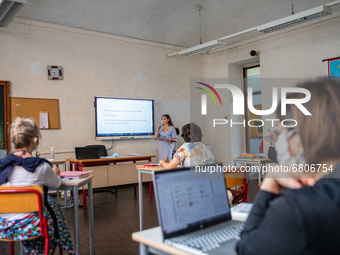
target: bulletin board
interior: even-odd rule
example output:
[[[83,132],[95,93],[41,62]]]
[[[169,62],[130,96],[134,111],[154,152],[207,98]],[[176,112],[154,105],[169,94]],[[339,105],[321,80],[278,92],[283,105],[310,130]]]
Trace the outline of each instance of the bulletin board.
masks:
[[[41,112],[47,113],[48,117],[48,129],[60,129],[59,120],[59,99],[31,98],[25,98],[11,97],[11,122],[17,117],[28,118],[34,118],[39,127],[39,116]]]

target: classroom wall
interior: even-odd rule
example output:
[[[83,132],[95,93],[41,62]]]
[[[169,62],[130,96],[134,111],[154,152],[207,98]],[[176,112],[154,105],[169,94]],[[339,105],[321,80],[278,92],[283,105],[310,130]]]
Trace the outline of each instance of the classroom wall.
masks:
[[[226,49],[217,53],[211,53],[204,56],[203,63],[203,72],[201,77],[208,78],[230,78],[238,87],[242,88],[242,67],[251,65],[251,63],[260,63],[261,69],[261,78],[272,79],[300,78],[303,80],[307,78],[315,78],[320,76],[324,77],[328,75],[327,63],[321,60],[340,56],[340,50],[339,46],[340,36],[340,17],[339,13],[334,13],[331,18],[315,22],[306,23],[292,28],[259,37],[226,47]],[[203,133],[216,133],[226,138],[222,142],[210,141],[218,160],[227,164],[231,163],[231,158],[236,156],[245,149],[244,128],[240,125],[234,129],[227,125],[223,127],[210,128],[203,130]],[[263,109],[269,109],[272,103],[271,89],[263,86],[262,91]],[[226,115],[232,116],[231,112],[232,98],[229,96],[230,102],[224,106]],[[282,81],[273,85],[278,87],[287,86],[291,86],[287,79],[287,84]],[[259,52],[259,57],[251,57],[249,53],[252,50]],[[267,129],[271,126],[265,124],[264,129],[264,135],[268,135]],[[265,147],[263,152],[267,152],[269,144],[264,142]],[[224,149],[226,140],[228,143],[228,149]]]
[[[242,66],[260,62],[262,78],[310,78],[327,75],[327,63],[321,60],[339,56],[340,22],[339,14],[333,14],[331,18],[323,21],[311,22],[271,34],[266,35],[225,47],[221,52],[189,57],[176,57],[166,58],[167,54],[180,50],[176,47],[60,26],[17,18],[8,28],[0,28],[0,53],[2,60],[0,72],[0,79],[11,81],[11,97],[59,98],[61,130],[42,130],[43,140],[38,150],[47,153],[51,145],[55,147],[56,152],[69,152],[56,155],[60,158],[73,157],[74,146],[83,146],[89,144],[103,144],[110,148],[111,141],[95,141],[94,112],[93,101],[95,96],[154,98],[156,103],[155,120],[157,126],[163,113],[170,113],[176,126],[180,127],[190,121],[189,87],[191,78],[236,78],[235,85],[242,87]],[[217,132],[203,124],[203,140],[211,144],[218,160],[226,164],[231,163],[231,158],[244,150],[244,129],[240,126],[233,130],[227,126]],[[124,154],[130,153],[157,154],[158,143],[152,140],[116,141],[110,153],[117,152]],[[46,65],[61,65],[64,70],[64,79],[60,81],[51,81],[47,79]],[[264,110],[271,106],[271,91],[265,88],[262,92]],[[230,94],[222,113],[231,118],[232,99]],[[249,53],[253,49],[260,53],[259,57],[251,57]],[[179,138],[178,145],[182,144],[183,140]],[[221,136],[217,140],[215,134]],[[265,152],[268,147],[265,143]]]
[[[55,147],[56,159],[74,158],[74,147],[92,144],[104,144],[108,149],[111,145],[112,141],[95,141],[95,125],[94,96],[150,98],[155,100],[155,128],[161,123],[161,115],[165,113],[170,114],[176,127],[180,127],[189,122],[189,85],[191,77],[199,76],[202,71],[201,55],[193,58],[166,58],[167,55],[180,49],[172,46],[77,29],[17,18],[8,27],[0,29],[0,53],[1,59],[0,80],[7,80],[11,82],[11,97],[48,98],[59,99],[60,113],[60,130],[42,130],[42,140],[38,150],[42,153],[48,153],[51,146]],[[109,153],[117,152],[122,155],[130,153],[139,153],[145,155],[158,155],[158,142],[151,139],[129,141],[116,141]],[[47,71],[47,65],[59,65],[63,67],[64,79],[59,81],[48,80]],[[182,144],[184,140],[180,138],[178,142]]]

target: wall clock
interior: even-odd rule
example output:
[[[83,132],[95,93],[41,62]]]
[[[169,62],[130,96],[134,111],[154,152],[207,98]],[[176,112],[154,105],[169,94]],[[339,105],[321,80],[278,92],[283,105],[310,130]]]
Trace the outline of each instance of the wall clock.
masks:
[[[62,78],[62,70],[61,66],[47,66],[48,72],[48,79],[53,80],[61,80]]]

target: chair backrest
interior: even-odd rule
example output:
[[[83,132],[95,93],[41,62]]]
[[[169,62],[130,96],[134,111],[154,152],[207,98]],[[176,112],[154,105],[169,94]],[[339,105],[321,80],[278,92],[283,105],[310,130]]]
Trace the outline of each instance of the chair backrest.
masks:
[[[104,156],[104,157],[108,156],[106,148],[104,145],[88,145],[84,147],[91,148],[98,148],[99,151],[99,155],[100,157]]]
[[[243,172],[240,172],[240,168],[237,168],[235,172],[226,172],[225,175],[225,179],[227,188],[229,188],[239,186],[244,184],[244,179],[245,177]]]
[[[42,213],[43,202],[43,192],[42,188],[38,185],[32,185],[34,186],[20,187],[4,186],[0,186],[0,213],[15,213],[30,212],[34,212],[38,211]],[[42,214],[38,216],[42,218]]]

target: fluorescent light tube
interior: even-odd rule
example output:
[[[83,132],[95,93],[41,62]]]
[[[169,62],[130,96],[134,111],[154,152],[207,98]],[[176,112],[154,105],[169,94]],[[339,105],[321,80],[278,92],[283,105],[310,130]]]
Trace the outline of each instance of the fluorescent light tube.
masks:
[[[16,16],[25,4],[27,4],[27,0],[16,0],[12,1],[4,0],[0,5],[0,27],[7,27]]]
[[[185,56],[189,56],[212,50],[215,49],[225,46],[226,46],[226,43],[221,41],[222,40],[213,40],[206,43],[201,44],[178,52],[178,55]]]
[[[332,14],[332,10],[331,8],[324,5],[318,7],[295,14],[272,22],[267,23],[263,25],[257,27],[257,31],[261,32],[268,33],[276,31],[300,24],[306,22],[326,16]]]

